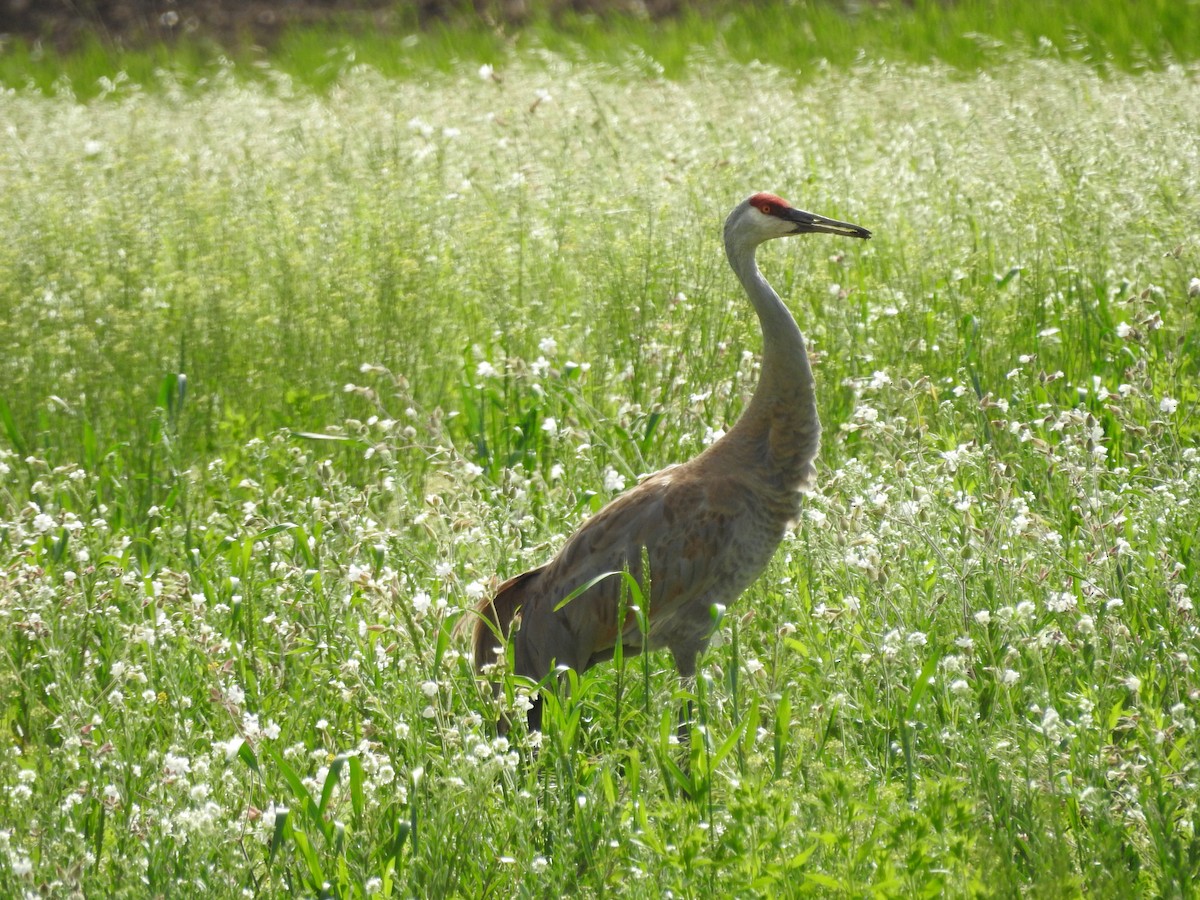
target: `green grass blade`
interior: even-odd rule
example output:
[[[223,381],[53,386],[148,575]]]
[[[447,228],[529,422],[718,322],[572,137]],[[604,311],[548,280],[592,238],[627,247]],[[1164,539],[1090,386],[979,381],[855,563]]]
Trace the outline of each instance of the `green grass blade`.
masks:
[[[258,758],[248,741],[242,740],[238,748],[237,757],[240,759],[254,772],[261,775]]]
[[[288,833],[294,833],[294,829],[289,828],[290,822],[290,809],[277,810],[271,839],[269,843],[267,861],[269,866],[285,842]]]
[[[10,408],[4,397],[0,395],[0,427],[3,427],[4,433],[13,448],[22,456],[26,455],[26,445],[17,427]]]
[[[631,578],[626,570],[614,570],[613,571],[605,572],[595,576],[583,584],[573,590],[563,599],[556,604],[554,608],[556,612],[562,609],[576,598],[585,593],[593,587],[606,579],[616,576],[621,576],[627,578]]]
[[[364,808],[365,804],[364,785],[365,776],[361,759],[357,754],[349,757],[348,761],[349,779],[352,809],[355,820],[356,827],[361,827]]]
[[[324,817],[334,790],[340,778],[341,771],[345,766],[347,759],[346,755],[339,755],[329,764],[327,775],[323,783],[321,797],[316,809],[320,816]]]

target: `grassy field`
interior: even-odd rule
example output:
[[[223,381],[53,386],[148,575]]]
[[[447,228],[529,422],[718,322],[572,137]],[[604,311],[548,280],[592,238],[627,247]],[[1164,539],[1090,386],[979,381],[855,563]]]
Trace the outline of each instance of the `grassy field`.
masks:
[[[541,4],[526,4],[529,15],[521,27],[505,20],[502,11],[486,23],[478,17],[418,25],[405,19],[404,4],[393,10],[393,28],[381,29],[362,18],[331,16],[324,27],[288,28],[269,40],[218,44],[202,32],[173,46],[88,39],[68,53],[24,40],[0,41],[0,85],[89,98],[110,93],[122,83],[153,87],[175,83],[202,90],[233,62],[241,79],[269,85],[282,78],[322,92],[337,84],[348,71],[363,64],[390,78],[422,79],[431,71],[447,73],[459,66],[519,62],[524,67],[538,66],[543,52],[553,59],[616,65],[634,76],[695,74],[715,58],[744,64],[759,61],[778,66],[805,80],[830,66],[847,67],[872,59],[924,64],[936,61],[967,73],[1004,63],[1015,54],[1050,60],[1082,62],[1101,71],[1137,73],[1200,60],[1200,0],[1141,0],[1137,3],[1110,3],[1103,0],[1043,0],[1039,3],[996,0],[918,0],[896,3],[843,0],[700,0],[679,16],[658,20],[572,14],[561,1],[552,17]]]
[[[991,53],[980,72],[871,55],[796,73],[712,51],[666,79],[653,59],[511,48],[494,58],[390,76],[353,64],[315,93],[271,63],[250,79],[229,64],[206,70],[204,83],[161,70],[150,87],[110,75],[93,102],[31,86],[0,96],[0,896],[251,896],[1189,896],[1200,869],[1197,709],[1200,698],[1200,416],[1200,143],[1198,71],[1168,60],[1136,73],[1035,52]],[[757,323],[722,257],[719,226],[730,206],[758,188],[875,231],[869,244],[817,236],[764,247],[759,260],[810,336],[826,433],[816,492],[766,574],[724,618],[697,682],[698,720],[688,747],[673,739],[680,692],[666,654],[595,668],[548,706],[546,734],[495,736],[496,715],[521,707],[526,687],[509,678],[498,702],[474,676],[454,624],[498,580],[545,559],[585,515],[644,473],[693,454],[737,417],[756,381]]]

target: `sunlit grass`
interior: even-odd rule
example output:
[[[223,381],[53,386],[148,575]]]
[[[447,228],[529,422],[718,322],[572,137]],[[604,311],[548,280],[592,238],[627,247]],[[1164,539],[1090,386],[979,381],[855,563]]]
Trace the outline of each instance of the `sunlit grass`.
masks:
[[[602,18],[531,4],[528,18],[518,23],[471,16],[420,23],[401,9],[394,11],[386,28],[363,16],[332,16],[326,26],[286,29],[264,47],[245,39],[221,47],[210,37],[184,32],[172,46],[135,41],[122,44],[90,38],[68,53],[14,39],[0,46],[0,85],[90,97],[104,93],[118,77],[152,89],[166,82],[203,89],[220,69],[234,64],[240,78],[270,84],[283,74],[296,83],[325,92],[356,66],[365,65],[389,77],[420,78],[432,71],[446,72],[462,66],[530,64],[541,51],[579,62],[602,63],[673,78],[684,77],[712,59],[740,63],[765,62],[806,81],[831,66],[844,67],[868,60],[921,64],[940,62],[966,74],[1002,65],[1013,56],[1082,62],[1101,72],[1159,71],[1173,64],[1190,64],[1200,58],[1200,2],[1196,0],[1151,0],[1134,4],[1115,4],[1102,0],[1052,0],[1038,3],[991,0],[924,0],[914,3],[851,3],[828,0],[778,0],[766,3],[708,3],[661,21],[613,14]]]
[[[1200,88],[1179,68],[1133,76],[1050,60],[1015,61],[984,76],[871,61],[797,80],[771,67],[702,62],[675,81],[646,76],[645,65],[579,64],[546,55],[497,65],[493,77],[454,67],[397,81],[357,68],[314,96],[271,69],[262,85],[217,68],[206,88],[113,86],[104,103],[18,92],[4,97],[0,171],[0,648],[0,893],[406,895],[751,895],[1182,894],[1197,874],[1195,729],[1200,468],[1196,420]],[[701,723],[687,752],[672,741],[678,699],[668,660],[655,655],[592,671],[549,708],[541,752],[521,730],[497,739],[495,715],[520,708],[522,686],[509,684],[497,704],[475,681],[452,626],[494,581],[544,559],[584,515],[642,473],[693,454],[737,416],[754,384],[758,325],[721,258],[720,222],[731,205],[760,187],[875,231],[869,244],[817,237],[764,247],[760,261],[812,339],[826,436],[817,490],[767,574],[725,618],[698,685]]]

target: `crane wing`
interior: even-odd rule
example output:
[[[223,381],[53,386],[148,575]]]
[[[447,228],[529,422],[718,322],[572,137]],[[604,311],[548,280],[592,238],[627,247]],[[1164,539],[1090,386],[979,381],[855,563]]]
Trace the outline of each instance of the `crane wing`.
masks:
[[[510,578],[500,585],[493,596],[484,598],[477,604],[473,632],[473,657],[476,668],[479,669],[496,658],[493,649],[500,637],[505,637],[515,616],[526,602],[526,598],[545,567],[541,566]]]
[[[643,646],[636,617],[629,612],[621,622],[622,578],[603,579],[556,611],[562,601],[597,576],[626,569],[644,586],[643,552],[649,560],[649,644],[693,653],[706,642],[711,623],[708,611],[712,603],[728,603],[741,592],[766,561],[750,547],[757,525],[748,492],[736,476],[701,478],[684,465],[655,474],[587,520],[545,568],[525,596],[518,656],[536,671],[553,660],[580,670],[609,657],[619,642],[635,653]]]

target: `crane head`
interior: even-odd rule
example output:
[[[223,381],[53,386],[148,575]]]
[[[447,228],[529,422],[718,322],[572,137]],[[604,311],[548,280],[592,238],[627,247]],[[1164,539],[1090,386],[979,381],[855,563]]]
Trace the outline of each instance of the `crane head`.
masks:
[[[726,221],[726,232],[741,232],[752,243],[798,234],[824,233],[864,239],[871,238],[871,231],[856,225],[839,221],[798,209],[776,195],[766,192],[759,192],[749,197],[735,208]]]

